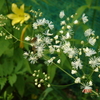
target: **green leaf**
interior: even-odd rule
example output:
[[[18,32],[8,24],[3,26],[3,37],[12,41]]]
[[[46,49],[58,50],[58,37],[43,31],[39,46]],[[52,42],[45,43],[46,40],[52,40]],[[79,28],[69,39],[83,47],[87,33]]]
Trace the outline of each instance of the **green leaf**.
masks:
[[[69,61],[69,58],[66,56],[68,55],[66,55],[61,51],[59,56],[61,60],[61,64],[60,64],[63,69],[71,69],[71,65]]]
[[[47,70],[48,74],[50,77],[50,84],[53,80],[56,72],[57,67],[54,66],[56,65],[51,64],[53,65],[48,66]]]
[[[76,12],[78,14],[73,18],[73,22],[74,21],[80,17],[86,9],[87,7],[87,5],[82,5],[84,6],[79,7]]]
[[[100,6],[93,6],[90,8],[97,10],[99,10],[100,12]]]
[[[2,89],[6,83],[7,79],[8,78],[3,77],[5,78],[0,78],[0,82],[1,88]]]
[[[27,71],[30,73],[32,73],[31,69],[29,65],[29,63],[25,58],[24,60],[24,67],[26,67]]]
[[[24,76],[19,75],[17,78],[17,80],[15,84],[14,84],[18,92],[21,96],[22,97],[23,96],[25,87],[25,83]]]
[[[1,0],[0,3],[0,11],[5,2],[5,0]]]
[[[11,74],[13,75],[8,76],[8,80],[11,86],[14,86],[12,85],[16,82],[17,78],[16,74]]]
[[[91,5],[92,1],[93,0],[85,0],[86,3],[89,7]]]
[[[9,44],[10,43],[3,38],[0,38],[0,48],[3,48],[1,49],[0,50],[0,57],[8,48]]]
[[[41,95],[39,99],[40,100],[44,100],[48,94],[49,93],[54,89],[51,88],[47,88]]]
[[[0,77],[3,77],[3,69],[1,64],[0,67]]]

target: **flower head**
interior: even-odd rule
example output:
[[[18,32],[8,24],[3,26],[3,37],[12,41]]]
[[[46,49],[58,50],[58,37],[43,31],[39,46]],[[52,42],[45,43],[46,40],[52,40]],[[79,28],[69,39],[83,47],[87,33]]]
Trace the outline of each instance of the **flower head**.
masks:
[[[19,9],[15,3],[13,3],[12,6],[12,11],[13,13],[7,15],[8,18],[12,19],[12,25],[14,25],[18,23],[20,23],[22,25],[24,21],[27,21],[30,17],[31,16],[27,13],[24,13],[24,4],[21,5]]]

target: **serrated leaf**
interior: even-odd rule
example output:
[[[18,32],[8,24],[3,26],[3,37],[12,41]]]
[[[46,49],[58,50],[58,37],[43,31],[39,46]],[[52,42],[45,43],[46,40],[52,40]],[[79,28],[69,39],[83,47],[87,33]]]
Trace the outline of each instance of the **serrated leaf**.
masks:
[[[15,86],[18,92],[21,96],[22,97],[24,93],[25,85],[25,83],[24,76],[19,75],[15,84]]]
[[[17,78],[16,74],[11,74],[13,75],[8,76],[8,80],[11,86],[14,86],[12,85],[16,82]]]
[[[56,65],[51,64],[53,65],[48,66],[47,70],[48,74],[50,77],[50,84],[53,80],[56,72],[57,67],[54,66]]]
[[[0,84],[2,90],[5,84],[6,84],[7,78],[3,77],[5,78],[0,78]]]

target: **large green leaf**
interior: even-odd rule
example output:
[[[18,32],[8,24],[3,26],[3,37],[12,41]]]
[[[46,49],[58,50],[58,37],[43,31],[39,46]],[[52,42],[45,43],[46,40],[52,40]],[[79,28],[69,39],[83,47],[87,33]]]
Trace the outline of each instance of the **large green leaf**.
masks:
[[[47,70],[48,74],[50,77],[50,84],[53,80],[56,72],[57,67],[54,66],[56,65],[51,64],[53,65],[48,66]]]
[[[0,82],[1,90],[3,88],[6,83],[7,79],[6,77],[2,77],[4,78],[0,78]]]
[[[13,75],[8,76],[8,80],[11,86],[14,86],[12,85],[16,82],[17,78],[16,74],[11,74]]]
[[[17,80],[15,84],[14,84],[18,92],[21,96],[23,96],[25,87],[25,83],[24,76],[19,75],[17,78]]]

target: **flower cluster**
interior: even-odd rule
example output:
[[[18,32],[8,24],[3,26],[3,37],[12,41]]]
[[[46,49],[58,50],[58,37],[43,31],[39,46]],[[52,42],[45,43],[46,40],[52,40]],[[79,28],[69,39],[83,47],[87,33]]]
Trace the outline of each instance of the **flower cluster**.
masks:
[[[44,71],[43,73],[39,70],[34,70],[33,77],[35,78],[34,81],[35,83],[34,84],[38,87],[40,88],[43,84],[44,85],[48,87],[50,87],[50,84],[48,83],[50,78],[50,76],[48,76]]]
[[[63,68],[63,64],[61,63],[66,63],[66,66],[68,61],[70,66],[70,74],[68,73],[69,77],[70,76],[74,79],[74,83],[79,83],[84,86],[82,92],[85,93],[91,93],[92,91],[93,82],[92,79],[92,75],[97,72],[99,73],[100,65],[100,55],[99,57],[100,50],[96,49],[96,44],[99,38],[100,37],[95,35],[95,31],[90,28],[85,29],[85,30],[83,33],[85,39],[83,40],[78,39],[75,37],[76,33],[74,31],[74,26],[78,26],[79,25],[81,21],[83,25],[87,23],[88,21],[88,17],[84,14],[82,15],[80,20],[74,18],[78,15],[77,13],[69,17],[65,18],[66,16],[65,12],[62,10],[59,15],[61,22],[60,20],[60,25],[61,29],[56,32],[54,31],[55,27],[52,21],[50,21],[42,17],[41,19],[42,12],[39,13],[33,10],[30,10],[31,13],[35,14],[35,16],[32,21],[31,24],[32,31],[31,34],[29,34],[25,35],[24,41],[26,44],[27,45],[28,44],[27,48],[25,48],[23,55],[25,59],[26,59],[32,64],[39,63],[39,59],[42,59],[43,63],[48,66],[54,64],[56,65],[65,72]],[[20,30],[20,28],[13,25],[19,23],[22,25],[24,22],[29,20],[31,16],[27,13],[24,12],[24,5],[21,5],[19,9],[16,4],[12,4],[12,12],[13,10],[14,14],[7,14],[8,18],[12,19],[12,24],[14,29]],[[40,70],[35,70],[33,74],[35,84],[37,87],[41,87],[42,84],[45,84],[50,78],[48,75],[43,72],[42,74]],[[47,87],[50,87],[50,84],[47,82]],[[61,54],[63,54],[65,58],[62,58]],[[5,34],[1,33],[0,36],[2,36]],[[65,61],[62,60],[67,60],[67,62]],[[100,77],[100,73],[98,76]],[[85,71],[88,70],[90,71]],[[19,10],[19,14],[18,12]]]

